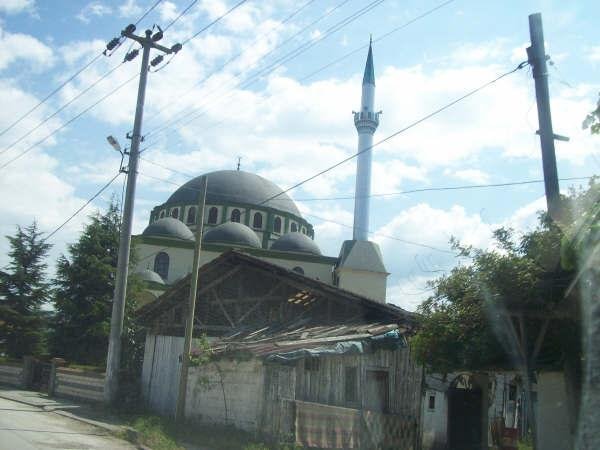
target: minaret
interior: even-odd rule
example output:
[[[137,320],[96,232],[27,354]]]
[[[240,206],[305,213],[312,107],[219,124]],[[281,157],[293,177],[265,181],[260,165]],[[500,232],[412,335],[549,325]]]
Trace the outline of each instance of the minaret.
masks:
[[[361,108],[360,112],[354,112],[354,121],[358,134],[358,152],[356,180],[353,238],[343,243],[335,270],[334,283],[342,288],[367,297],[382,303],[386,303],[386,286],[388,273],[385,267],[379,246],[374,242],[368,241],[369,221],[369,207],[371,179],[371,168],[373,136],[379,124],[379,112],[374,112],[375,88],[375,83],[372,48],[372,40],[369,47],[362,85]]]
[[[356,180],[354,217],[353,240],[368,241],[369,219],[369,210],[371,186],[371,169],[373,136],[379,124],[379,112],[374,112],[375,88],[375,82],[372,47],[372,41],[370,41],[368,54],[364,72],[362,85],[361,108],[359,112],[354,112],[354,121],[358,134],[358,151]]]

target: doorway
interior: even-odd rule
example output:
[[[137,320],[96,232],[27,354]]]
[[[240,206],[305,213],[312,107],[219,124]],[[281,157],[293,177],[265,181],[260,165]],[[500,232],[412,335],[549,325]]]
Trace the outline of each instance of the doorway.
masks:
[[[480,450],[482,441],[482,391],[478,386],[471,383],[463,383],[459,382],[453,384],[448,391],[448,440],[450,449],[471,450]]]

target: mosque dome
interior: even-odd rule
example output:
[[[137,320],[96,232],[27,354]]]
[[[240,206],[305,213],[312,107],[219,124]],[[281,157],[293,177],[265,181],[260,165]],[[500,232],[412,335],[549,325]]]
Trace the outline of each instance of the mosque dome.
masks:
[[[152,223],[143,231],[142,235],[147,236],[153,236],[166,237],[183,240],[194,240],[194,236],[191,230],[181,221],[170,217],[169,217],[159,219]]]
[[[235,222],[226,222],[205,232],[203,236],[203,242],[208,243],[232,245],[232,244],[256,248],[261,248],[262,244],[256,233],[246,225]]]
[[[294,202],[287,194],[282,194],[283,190],[272,182],[256,174],[237,170],[223,170],[207,173],[208,178],[206,200],[206,204],[235,203],[253,205],[262,205],[300,217],[302,217]],[[179,204],[198,204],[198,192],[202,184],[202,175],[189,181],[175,191],[163,206]],[[263,201],[277,195],[279,196],[266,202]]]
[[[136,273],[136,274],[140,279],[144,281],[157,283],[160,284],[165,284],[163,279],[160,276],[160,275],[153,271],[149,269],[144,269],[142,270]]]
[[[272,250],[291,252],[306,253],[314,255],[320,255],[322,254],[319,248],[315,242],[307,236],[298,232],[291,232],[284,235],[274,242],[271,247]]]

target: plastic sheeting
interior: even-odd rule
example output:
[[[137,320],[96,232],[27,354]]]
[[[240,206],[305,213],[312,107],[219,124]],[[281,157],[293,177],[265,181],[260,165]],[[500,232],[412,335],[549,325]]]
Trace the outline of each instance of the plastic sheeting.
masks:
[[[266,357],[266,362],[287,365],[294,364],[297,360],[309,357],[314,357],[338,355],[354,355],[372,352],[382,349],[389,350],[395,350],[402,347],[406,347],[407,343],[405,337],[397,330],[393,330],[384,334],[358,341],[349,341],[339,342],[333,345],[317,347],[309,349],[299,349],[287,352],[282,352],[270,355]]]

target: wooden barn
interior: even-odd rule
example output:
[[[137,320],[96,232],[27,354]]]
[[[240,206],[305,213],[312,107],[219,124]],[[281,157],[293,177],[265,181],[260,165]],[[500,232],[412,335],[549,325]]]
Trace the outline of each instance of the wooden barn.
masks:
[[[275,439],[290,441],[306,447],[331,448],[384,448],[417,449],[420,432],[422,369],[412,360],[407,340],[415,325],[415,316],[397,307],[376,302],[238,251],[229,251],[200,268],[194,336],[207,335],[213,354],[209,362],[190,368],[185,411],[186,418],[208,423],[228,424]],[[184,323],[190,280],[188,276],[171,286],[160,298],[142,308],[139,314],[147,329],[142,381],[145,400],[152,409],[166,415],[174,414],[183,345]]]

